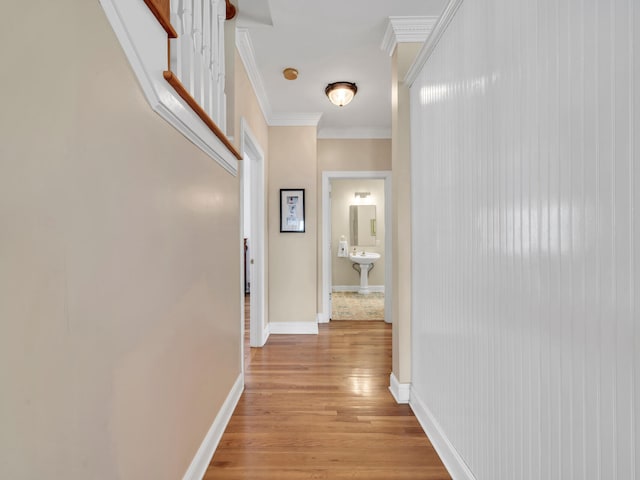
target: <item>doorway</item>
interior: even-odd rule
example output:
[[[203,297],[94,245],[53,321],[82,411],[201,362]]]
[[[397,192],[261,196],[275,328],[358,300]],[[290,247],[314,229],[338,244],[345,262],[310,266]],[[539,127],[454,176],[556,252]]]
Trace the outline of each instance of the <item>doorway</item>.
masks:
[[[341,186],[355,190],[346,193],[341,190],[340,197],[342,197],[340,209],[345,216],[349,215],[349,208],[356,205],[377,204],[379,212],[383,214],[383,228],[379,228],[381,237],[376,245],[375,238],[371,245],[362,247],[358,246],[359,250],[376,251],[380,246],[384,246],[384,260],[379,266],[375,276],[378,284],[383,278],[384,304],[384,320],[388,323],[392,322],[391,268],[392,264],[391,207],[391,171],[332,171],[322,173],[322,201],[323,205],[322,228],[322,305],[323,313],[319,315],[319,322],[327,322],[332,318],[333,276],[334,270],[339,269],[343,278],[347,278],[352,264],[348,258],[338,258],[339,242],[343,234],[351,251],[352,248],[350,227],[340,226],[341,232],[332,232],[332,219],[333,199],[332,183],[340,184],[345,181]],[[356,188],[357,185],[373,185],[365,183],[371,180],[382,180],[383,187],[377,197],[370,191],[374,188]],[[369,225],[370,219],[367,220],[367,229],[377,234],[375,223]],[[338,285],[337,290],[355,290],[352,286]],[[370,290],[380,289],[381,285],[373,285]],[[355,194],[365,195],[368,191],[370,196],[360,196]],[[347,202],[353,205],[341,205]],[[350,280],[342,283],[354,283]]]
[[[266,341],[264,324],[265,312],[265,249],[264,172],[264,155],[258,143],[245,120],[241,119],[240,129],[241,133],[240,144],[243,159],[241,163],[241,233],[243,238],[241,268],[241,310],[242,338],[244,338],[245,323],[244,312],[245,296],[249,295],[249,346],[254,347],[262,347]],[[242,356],[244,361],[244,341]]]

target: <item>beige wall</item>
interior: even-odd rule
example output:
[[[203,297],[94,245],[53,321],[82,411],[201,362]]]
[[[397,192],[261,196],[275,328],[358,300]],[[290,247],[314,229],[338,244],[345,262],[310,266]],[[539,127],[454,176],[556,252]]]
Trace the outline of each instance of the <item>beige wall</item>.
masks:
[[[8,19],[0,33],[4,97],[0,120],[0,308],[0,477],[14,480],[42,478],[72,479],[181,479],[240,371],[240,330],[238,182],[149,108],[98,2],[64,0],[59,2],[7,3],[2,14]]]
[[[360,274],[352,268],[352,261],[348,258],[337,256],[340,235],[344,235],[351,250],[355,246],[350,243],[350,206],[359,203],[354,197],[354,192],[359,191],[371,192],[371,196],[366,200],[366,204],[376,206],[376,246],[359,247],[357,251],[364,251],[380,253],[381,257],[375,264],[373,270],[369,272],[368,280],[370,286],[384,286],[385,260],[385,210],[384,179],[332,179],[331,184],[331,219],[332,267],[332,286],[352,286],[356,287],[360,285]]]
[[[393,326],[392,371],[400,383],[411,383],[411,377],[411,187],[410,113],[409,90],[402,82],[422,45],[418,43],[399,43],[392,57],[392,125],[393,148],[392,161],[393,178],[392,223],[392,252],[394,261],[392,266],[393,300]]]
[[[370,171],[391,170],[391,139],[318,139],[318,164],[319,178],[321,182],[321,172],[326,171]]]
[[[317,144],[315,127],[269,127],[269,177],[268,181],[269,217],[268,229],[269,233],[269,322],[316,322],[316,294],[317,220]],[[302,233],[280,233],[279,192],[280,188],[305,188],[305,219],[306,231]]]
[[[317,144],[318,171],[317,176],[318,203],[317,224],[318,232],[322,232],[322,173],[326,171],[382,171],[391,170],[391,139],[318,139]],[[323,250],[319,243],[317,258],[317,308],[319,313],[323,313],[322,300],[322,290],[323,280],[322,276]],[[321,234],[317,240],[321,243]]]

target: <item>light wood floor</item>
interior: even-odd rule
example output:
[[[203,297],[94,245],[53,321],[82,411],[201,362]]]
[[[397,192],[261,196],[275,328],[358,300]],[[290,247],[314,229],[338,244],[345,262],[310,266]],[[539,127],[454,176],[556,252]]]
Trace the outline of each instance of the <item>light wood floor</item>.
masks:
[[[205,480],[224,479],[275,479],[282,480],[325,479],[329,480],[350,479],[386,480],[397,479],[451,479],[408,406],[396,404],[388,389],[391,366],[391,326],[381,321],[341,321],[320,325],[320,335],[272,335],[264,347],[247,352],[245,390],[206,473]]]

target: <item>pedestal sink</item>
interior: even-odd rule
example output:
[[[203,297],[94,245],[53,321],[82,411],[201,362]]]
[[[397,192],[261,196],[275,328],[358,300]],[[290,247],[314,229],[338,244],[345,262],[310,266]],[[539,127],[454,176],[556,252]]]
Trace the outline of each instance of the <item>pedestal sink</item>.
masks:
[[[359,265],[360,271],[360,288],[358,293],[362,294],[366,294],[370,293],[368,286],[368,272],[373,266],[374,262],[380,259],[380,254],[373,252],[361,252],[357,253],[351,253],[349,257],[351,261]]]

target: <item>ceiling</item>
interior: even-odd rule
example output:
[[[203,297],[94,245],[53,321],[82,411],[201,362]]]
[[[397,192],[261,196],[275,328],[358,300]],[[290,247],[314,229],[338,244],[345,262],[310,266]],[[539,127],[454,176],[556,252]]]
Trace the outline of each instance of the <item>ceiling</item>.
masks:
[[[262,109],[270,125],[318,125],[318,137],[369,138],[386,138],[390,136],[391,124],[391,59],[389,50],[394,41],[411,41],[424,40],[444,7],[445,0],[238,0],[237,35],[236,44],[257,94]],[[358,92],[353,101],[344,107],[338,107],[331,104],[323,92],[327,84],[335,81],[349,81],[357,84]],[[299,71],[298,79],[291,81],[284,78],[282,72],[285,67],[294,67]],[[410,18],[394,18],[391,29],[389,17],[414,17]]]

